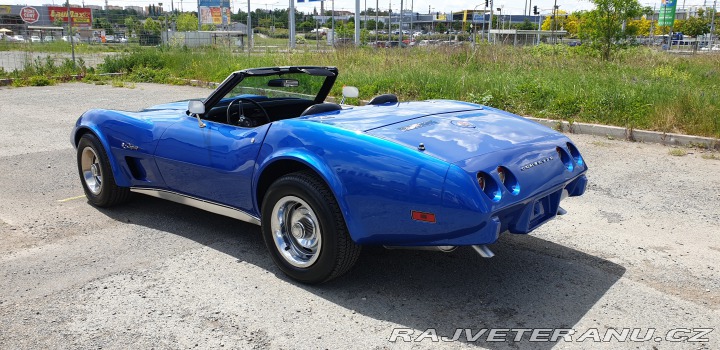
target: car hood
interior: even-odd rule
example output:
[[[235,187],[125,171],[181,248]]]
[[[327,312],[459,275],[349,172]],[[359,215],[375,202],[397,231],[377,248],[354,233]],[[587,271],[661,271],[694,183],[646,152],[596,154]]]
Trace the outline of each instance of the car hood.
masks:
[[[424,101],[420,102],[401,103],[390,106],[380,106],[360,107],[316,116],[309,119],[364,133],[398,143],[414,149],[424,148],[423,152],[452,163],[493,152],[522,146],[530,143],[565,138],[565,136],[553,130],[519,116],[493,108],[468,103],[452,101]]]

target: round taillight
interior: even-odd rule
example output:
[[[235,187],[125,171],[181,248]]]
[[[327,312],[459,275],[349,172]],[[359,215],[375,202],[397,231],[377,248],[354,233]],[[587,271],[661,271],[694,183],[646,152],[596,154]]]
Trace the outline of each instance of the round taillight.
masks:
[[[486,183],[485,179],[483,175],[479,174],[478,177],[478,183],[481,190],[484,191],[485,189]]]
[[[499,167],[497,168],[498,176],[499,178],[501,183],[505,184],[506,180],[506,173],[503,167]]]
[[[564,149],[560,147],[556,147],[556,151],[558,154],[565,167],[568,171],[572,171],[574,167],[570,155]]]
[[[514,174],[506,168],[500,165],[497,169],[498,177],[507,190],[512,194],[515,195],[519,194],[520,190],[520,186],[518,181]]]
[[[496,180],[495,180],[489,175],[483,172],[478,172],[477,177],[478,185],[483,193],[489,197],[492,201],[497,202],[502,198],[502,192]]]
[[[580,165],[578,166],[583,166],[584,164],[584,160],[581,155],[577,148],[571,143],[567,143],[568,150],[569,150],[572,157],[576,164]]]

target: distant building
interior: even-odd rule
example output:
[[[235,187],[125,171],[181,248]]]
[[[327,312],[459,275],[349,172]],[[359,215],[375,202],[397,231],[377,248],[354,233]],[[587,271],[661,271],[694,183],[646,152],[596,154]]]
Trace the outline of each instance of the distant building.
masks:
[[[139,6],[127,6],[126,5],[125,10],[133,10],[139,15],[144,15],[145,13],[145,11],[143,7]]]
[[[107,5],[106,8],[106,10],[123,10],[123,7],[121,6]]]
[[[161,14],[164,13],[163,8],[162,6],[151,5],[145,7],[145,14],[152,16],[156,16]]]
[[[101,10],[103,9],[102,6],[96,5],[86,5],[85,8],[89,8],[93,10]]]

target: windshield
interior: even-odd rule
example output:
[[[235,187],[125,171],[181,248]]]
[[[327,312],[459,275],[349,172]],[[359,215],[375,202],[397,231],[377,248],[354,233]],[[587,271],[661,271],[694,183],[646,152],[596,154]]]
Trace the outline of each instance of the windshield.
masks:
[[[261,99],[275,99],[296,98],[313,100],[317,95],[325,80],[324,76],[314,76],[303,73],[287,73],[282,75],[258,76],[247,76],[237,85],[231,90],[223,96],[223,100],[238,97],[261,97]]]

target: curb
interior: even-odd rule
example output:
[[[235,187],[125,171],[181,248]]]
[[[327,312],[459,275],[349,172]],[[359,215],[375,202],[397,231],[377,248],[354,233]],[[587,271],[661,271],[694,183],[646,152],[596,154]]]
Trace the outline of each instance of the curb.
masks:
[[[550,128],[563,132],[592,135],[637,142],[648,142],[674,146],[698,147],[717,150],[720,150],[720,139],[671,133],[667,133],[604,125],[563,121],[530,117],[525,117],[528,119]]]

